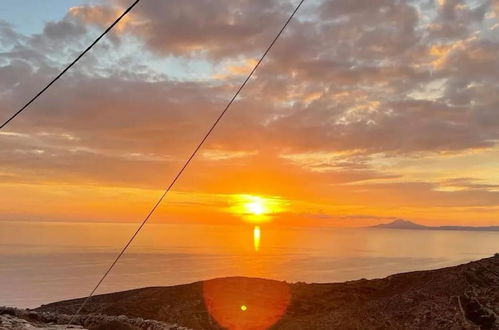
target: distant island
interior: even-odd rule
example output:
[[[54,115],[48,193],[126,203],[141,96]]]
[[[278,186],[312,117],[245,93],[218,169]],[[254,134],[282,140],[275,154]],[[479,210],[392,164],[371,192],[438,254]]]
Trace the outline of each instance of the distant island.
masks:
[[[396,219],[389,223],[375,225],[368,228],[393,229],[400,229],[423,230],[441,230],[464,231],[499,231],[499,226],[427,226],[418,224],[407,220],[401,219]]]

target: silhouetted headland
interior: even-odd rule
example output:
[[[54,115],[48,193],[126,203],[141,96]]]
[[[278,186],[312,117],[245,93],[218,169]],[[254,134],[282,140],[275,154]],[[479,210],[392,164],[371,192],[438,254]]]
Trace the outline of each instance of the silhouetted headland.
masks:
[[[393,229],[400,229],[423,230],[444,230],[467,231],[499,231],[499,226],[427,226],[418,224],[407,220],[401,219],[397,219],[389,223],[380,224],[369,227],[370,228]]]

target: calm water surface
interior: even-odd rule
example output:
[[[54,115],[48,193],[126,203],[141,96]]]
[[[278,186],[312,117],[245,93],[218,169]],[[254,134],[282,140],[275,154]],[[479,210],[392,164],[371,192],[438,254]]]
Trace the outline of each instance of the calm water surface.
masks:
[[[148,224],[124,257],[101,287],[99,293],[109,292],[147,286],[160,286],[178,284],[218,277],[238,275],[271,278],[290,281],[321,282],[333,282],[365,278],[381,277],[400,272],[437,268],[461,263],[489,256],[499,251],[499,232],[431,231],[364,229],[306,228],[276,227],[268,224],[261,227],[261,246],[258,252],[253,251],[253,227],[249,225],[232,226],[210,225],[168,225]],[[120,248],[136,228],[136,224],[0,222],[0,304],[22,307],[34,307],[44,303],[87,295]]]

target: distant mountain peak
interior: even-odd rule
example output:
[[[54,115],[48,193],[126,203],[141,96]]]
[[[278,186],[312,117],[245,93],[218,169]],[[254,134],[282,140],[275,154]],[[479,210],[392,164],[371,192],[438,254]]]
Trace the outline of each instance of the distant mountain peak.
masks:
[[[389,223],[381,224],[373,226],[373,227],[378,228],[384,228],[403,229],[422,229],[427,227],[410,221],[398,218],[393,221]]]
[[[389,223],[380,224],[369,227],[372,228],[397,229],[416,229],[439,230],[449,230],[472,231],[499,231],[499,226],[484,226],[480,227],[468,226],[458,226],[454,225],[440,226],[428,226],[422,225],[403,219],[398,218]]]
[[[415,223],[408,220],[400,219],[402,218],[398,218],[396,219],[392,222],[390,223],[393,224],[407,224],[418,225],[416,224]]]

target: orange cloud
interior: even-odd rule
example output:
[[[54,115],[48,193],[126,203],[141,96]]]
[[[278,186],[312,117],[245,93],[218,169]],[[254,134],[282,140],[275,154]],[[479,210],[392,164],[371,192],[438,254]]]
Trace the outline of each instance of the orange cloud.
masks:
[[[251,70],[253,69],[257,62],[257,60],[252,58],[248,59],[245,59],[243,63],[241,64],[230,64],[223,68],[224,72],[224,73],[219,74],[215,74],[213,78],[222,80],[235,76],[248,75]]]
[[[68,9],[68,14],[72,17],[80,19],[83,23],[101,26],[107,26],[123,13],[123,9],[119,8],[110,7],[104,6],[76,6]],[[127,16],[123,17],[113,30],[118,31],[123,31],[128,26],[132,24],[133,20],[133,14],[128,14]]]

